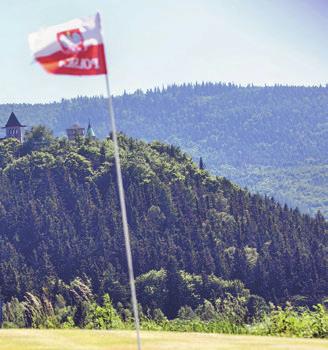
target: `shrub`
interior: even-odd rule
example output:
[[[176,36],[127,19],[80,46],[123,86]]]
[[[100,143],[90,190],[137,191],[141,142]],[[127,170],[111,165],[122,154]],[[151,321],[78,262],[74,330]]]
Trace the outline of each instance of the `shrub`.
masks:
[[[94,303],[91,304],[86,319],[86,328],[107,329],[115,328],[119,328],[123,326],[123,324],[121,320],[113,306],[108,294],[103,295],[103,305],[101,306]]]

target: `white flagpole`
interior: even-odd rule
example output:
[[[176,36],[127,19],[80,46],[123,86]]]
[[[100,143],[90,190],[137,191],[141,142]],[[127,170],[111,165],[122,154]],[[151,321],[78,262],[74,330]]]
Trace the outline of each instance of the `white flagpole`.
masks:
[[[108,73],[106,73],[106,86],[108,98],[108,102],[109,116],[112,129],[113,140],[114,146],[114,153],[118,185],[120,205],[122,218],[123,228],[125,243],[126,254],[128,266],[129,279],[131,292],[131,298],[133,309],[135,327],[136,331],[137,341],[138,350],[142,350],[141,349],[140,324],[139,319],[134,274],[133,265],[129,232],[127,218],[125,198],[119,153],[119,148],[118,144],[116,127],[114,110],[112,101],[112,97],[110,91]],[[107,66],[107,59],[106,64]]]

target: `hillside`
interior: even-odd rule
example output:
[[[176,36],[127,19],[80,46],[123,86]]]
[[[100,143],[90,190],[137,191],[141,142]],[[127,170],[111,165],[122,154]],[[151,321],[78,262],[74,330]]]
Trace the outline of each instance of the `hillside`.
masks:
[[[120,135],[123,174],[126,190],[128,215],[137,280],[143,306],[162,307],[166,314],[174,317],[180,307],[186,305],[196,306],[204,300],[230,294],[249,298],[251,294],[279,303],[290,300],[311,304],[322,300],[328,293],[328,275],[327,223],[319,213],[314,218],[283,206],[269,198],[251,194],[221,177],[215,177],[197,167],[188,156],[175,147],[157,142],[149,144]],[[0,181],[2,190],[0,194],[0,294],[5,301],[14,296],[21,298],[28,292],[45,292],[55,295],[64,288],[59,280],[67,284],[78,277],[90,279],[94,292],[100,295],[109,292],[114,301],[127,302],[128,298],[125,255],[115,180],[112,140],[108,139],[103,142],[79,139],[74,142],[52,137],[48,131],[42,128],[29,133],[24,144],[20,146],[14,139],[0,142]],[[75,281],[70,288],[78,286]]]
[[[197,160],[202,157],[208,169],[216,174],[225,176],[250,189],[273,196],[314,215],[319,210],[328,216],[327,194],[328,182],[326,169],[328,149],[328,87],[288,87],[284,86],[268,87],[240,87],[230,84],[209,84],[171,86],[164,90],[156,89],[144,93],[140,91],[115,97],[114,102],[117,115],[119,129],[130,136],[150,141],[159,140],[180,146]],[[90,119],[99,137],[103,137],[108,134],[106,101],[102,98],[79,98],[43,105],[20,104],[13,106],[17,116],[28,125],[45,124],[54,130],[57,135],[64,135],[66,127],[77,121],[85,127]],[[0,105],[1,120],[4,124],[11,111],[12,105]]]

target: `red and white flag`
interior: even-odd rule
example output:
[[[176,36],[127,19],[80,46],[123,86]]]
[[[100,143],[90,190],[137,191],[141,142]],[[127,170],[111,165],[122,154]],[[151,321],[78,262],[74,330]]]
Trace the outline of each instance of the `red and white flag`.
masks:
[[[94,16],[81,19],[75,19],[65,23],[43,29],[29,35],[29,44],[36,61],[40,63],[47,72],[54,74],[79,75],[93,75],[106,74],[107,70],[105,57],[104,46],[101,33],[100,17],[98,13]]]

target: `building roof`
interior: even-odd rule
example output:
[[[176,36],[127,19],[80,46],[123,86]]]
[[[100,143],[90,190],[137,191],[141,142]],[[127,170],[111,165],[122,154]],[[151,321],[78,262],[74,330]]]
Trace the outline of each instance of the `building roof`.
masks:
[[[15,114],[12,112],[10,115],[8,120],[4,128],[11,127],[25,127],[25,125],[22,125],[18,120]]]

